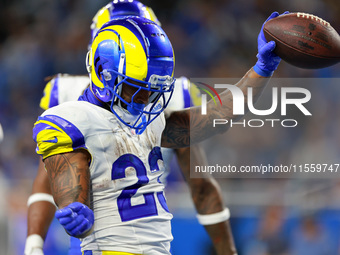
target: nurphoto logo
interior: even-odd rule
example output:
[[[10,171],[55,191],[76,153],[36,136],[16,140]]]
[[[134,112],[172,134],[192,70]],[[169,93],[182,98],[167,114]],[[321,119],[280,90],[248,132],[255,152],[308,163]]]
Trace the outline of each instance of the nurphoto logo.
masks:
[[[201,82],[195,83],[200,90],[206,92],[201,95],[201,115],[207,115],[207,95],[209,95],[216,105],[218,104],[216,99],[217,97],[222,107],[222,101],[219,94],[217,93],[216,89],[228,89],[232,96],[233,102],[233,115],[246,115],[245,106],[253,114],[257,116],[269,116],[275,112],[279,107],[281,116],[287,116],[287,105],[294,105],[303,115],[308,116],[312,115],[310,111],[306,108],[305,104],[309,102],[311,98],[311,94],[310,91],[304,88],[296,87],[273,87],[271,90],[271,106],[267,109],[256,109],[253,100],[253,88],[249,87],[247,89],[247,95],[246,97],[241,89],[235,85],[225,84],[214,84],[214,87]],[[280,123],[282,127],[294,127],[298,125],[298,121],[294,119],[287,119],[268,118],[264,119],[254,119],[238,121],[223,119],[213,119],[213,127],[220,125],[225,125],[229,123],[230,127],[237,126],[262,127],[267,123],[274,127],[276,123]]]

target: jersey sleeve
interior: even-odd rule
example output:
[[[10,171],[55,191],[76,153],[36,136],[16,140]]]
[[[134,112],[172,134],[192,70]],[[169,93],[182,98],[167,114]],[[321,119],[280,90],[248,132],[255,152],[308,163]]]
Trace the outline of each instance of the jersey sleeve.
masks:
[[[200,106],[201,104],[201,93],[199,89],[196,84],[191,82],[190,84],[190,88],[189,91],[190,89],[191,106]]]
[[[88,86],[90,81],[88,76],[82,75],[78,75],[58,74],[51,80],[47,83],[44,89],[44,94],[40,102],[40,106],[44,111],[52,107],[56,106],[65,102],[73,101],[77,101],[79,97]]]
[[[200,101],[201,101],[200,97],[201,95],[199,90],[195,84],[190,82],[191,81],[187,78],[185,77],[181,77],[176,79],[176,81],[174,91],[171,99],[166,109],[165,110],[165,114],[167,114],[173,111],[181,110],[194,106],[200,105]]]
[[[77,149],[82,148],[87,149],[84,137],[80,130],[74,125],[70,122],[58,116],[54,115],[46,115],[38,118],[34,125],[33,132],[33,138],[37,144],[36,152],[43,157],[43,159],[53,155],[64,153],[71,152]]]
[[[56,77],[49,81],[46,85],[44,89],[43,96],[41,99],[40,103],[40,107],[44,110],[46,110],[50,108],[59,104],[58,99],[58,84],[59,78],[57,75]]]

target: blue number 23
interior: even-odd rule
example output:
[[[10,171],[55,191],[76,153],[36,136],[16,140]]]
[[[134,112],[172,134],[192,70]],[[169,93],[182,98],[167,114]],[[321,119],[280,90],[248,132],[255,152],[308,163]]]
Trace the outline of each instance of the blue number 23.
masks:
[[[131,199],[136,193],[139,188],[145,185],[149,182],[149,178],[147,176],[147,171],[145,166],[143,162],[136,156],[132,154],[124,154],[115,161],[112,166],[112,172],[111,176],[113,180],[125,178],[125,170],[129,167],[133,167],[135,170],[137,175],[138,181],[134,184],[123,189],[117,200],[118,208],[121,219],[123,222],[141,218],[146,217],[158,215],[154,193],[155,192],[151,192],[143,194],[145,202],[143,204],[135,205],[131,205]],[[148,161],[152,173],[160,170],[157,162],[159,159],[163,160],[161,153],[160,147],[154,147],[149,154]],[[157,192],[157,197],[164,210],[169,212],[163,192]]]

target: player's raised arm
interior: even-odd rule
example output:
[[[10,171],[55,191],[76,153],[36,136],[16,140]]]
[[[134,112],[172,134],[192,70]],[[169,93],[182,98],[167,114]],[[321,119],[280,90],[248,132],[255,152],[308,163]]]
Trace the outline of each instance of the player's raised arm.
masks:
[[[212,99],[207,104],[207,109],[208,115],[201,115],[201,107],[195,107],[181,111],[174,112],[166,119],[166,126],[162,135],[162,146],[167,147],[177,148],[190,145],[190,143],[196,143],[204,140],[214,135],[227,131],[228,127],[227,125],[219,125],[219,127],[213,127],[212,122],[213,119],[236,120],[243,116],[233,114],[233,96],[229,89],[219,94],[223,105],[215,105]],[[267,42],[263,33],[263,25],[258,36],[258,52],[257,56],[258,60],[253,68],[251,68],[235,86],[242,90],[245,99],[245,103],[247,102],[248,90],[247,90],[250,86],[253,90],[253,102],[257,102],[256,101],[265,87],[273,73],[279,65],[281,59],[273,51],[275,47],[275,41]],[[278,12],[273,12],[266,21],[278,16]],[[246,104],[244,109],[247,109]]]

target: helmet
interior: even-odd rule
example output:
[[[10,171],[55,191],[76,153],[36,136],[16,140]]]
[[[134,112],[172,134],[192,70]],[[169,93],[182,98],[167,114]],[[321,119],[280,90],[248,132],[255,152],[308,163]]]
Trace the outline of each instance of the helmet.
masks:
[[[155,22],[159,25],[160,23],[151,8],[146,6],[139,1],[129,0],[114,0],[99,10],[96,14],[92,20],[91,29],[91,36],[92,40],[97,32],[102,26],[104,24],[114,18],[126,16],[138,16],[146,18]]]
[[[93,94],[99,99],[104,102],[111,102],[110,109],[122,123],[137,130],[137,134],[141,134],[145,129],[164,109],[171,98],[174,86],[173,72],[174,70],[174,55],[172,46],[167,36],[160,26],[154,22],[145,18],[134,16],[128,16],[109,21],[99,30],[94,39],[90,50],[87,55],[87,69],[90,75],[91,83],[90,88]],[[122,94],[122,89],[123,85],[135,89],[131,95],[131,101],[123,99]],[[138,93],[145,93],[146,90],[148,94],[148,103],[143,103],[137,102],[136,98]]]

